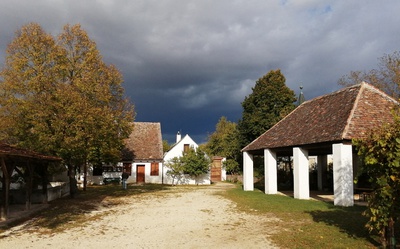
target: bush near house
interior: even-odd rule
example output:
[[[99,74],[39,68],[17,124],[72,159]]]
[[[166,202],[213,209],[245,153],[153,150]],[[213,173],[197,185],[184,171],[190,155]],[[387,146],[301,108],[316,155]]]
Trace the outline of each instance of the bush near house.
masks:
[[[167,171],[167,175],[170,175],[173,179],[173,185],[181,178],[186,174],[193,178],[197,181],[196,179],[200,176],[209,172],[210,168],[210,159],[206,155],[204,151],[199,148],[196,149],[191,148],[186,152],[184,152],[182,157],[175,157],[166,163],[167,167],[171,168]]]

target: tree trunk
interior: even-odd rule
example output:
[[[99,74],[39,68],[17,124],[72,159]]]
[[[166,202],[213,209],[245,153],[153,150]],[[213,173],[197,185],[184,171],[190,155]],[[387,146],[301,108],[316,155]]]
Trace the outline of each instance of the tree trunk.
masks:
[[[84,170],[83,185],[83,191],[86,191],[87,183],[87,160],[85,160],[84,166]]]
[[[394,222],[393,218],[390,218],[388,225],[385,229],[385,244],[387,245],[386,248],[393,249],[397,248],[396,247],[396,244],[394,232],[395,228],[394,227]]]
[[[77,182],[75,178],[75,174],[72,165],[68,165],[68,172],[70,187],[70,197],[73,198],[74,198],[77,191]]]

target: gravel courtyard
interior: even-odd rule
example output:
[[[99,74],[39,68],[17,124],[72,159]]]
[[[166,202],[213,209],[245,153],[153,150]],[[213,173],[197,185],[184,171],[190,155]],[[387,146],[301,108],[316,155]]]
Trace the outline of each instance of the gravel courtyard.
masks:
[[[147,193],[138,197],[126,198],[123,204],[108,207],[104,204],[101,209],[93,211],[87,216],[100,216],[94,221],[64,231],[60,233],[49,233],[45,234],[38,232],[39,228],[30,226],[28,222],[12,228],[0,234],[0,248],[11,248],[15,249],[24,248],[129,248],[276,248],[269,240],[269,236],[274,233],[272,222],[277,219],[235,211],[234,203],[216,194],[234,186],[227,183],[219,183],[207,187],[189,188],[179,187],[173,188],[161,194]]]

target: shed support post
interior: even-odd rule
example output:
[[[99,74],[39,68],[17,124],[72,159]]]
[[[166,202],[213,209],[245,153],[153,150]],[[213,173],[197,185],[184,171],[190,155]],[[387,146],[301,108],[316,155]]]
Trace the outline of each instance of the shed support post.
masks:
[[[294,147],[293,150],[294,175],[294,198],[299,199],[309,199],[310,195],[309,194],[309,172],[308,151],[306,150],[298,147]]]
[[[5,220],[8,218],[9,212],[9,198],[10,186],[10,182],[11,174],[6,166],[4,157],[0,157],[0,164],[3,177],[2,180],[2,203],[0,203],[0,220]]]
[[[319,155],[317,158],[317,165],[318,183],[318,189],[319,191],[323,191],[324,188],[323,183],[326,182],[326,178],[327,166],[327,155]]]
[[[249,152],[243,152],[243,189],[246,191],[253,191],[254,189],[254,182],[253,175],[254,177],[253,169],[254,165],[253,160],[253,155],[248,153]]]
[[[353,177],[353,170],[352,149],[352,145],[340,143],[341,144],[333,144],[333,169],[334,191],[334,205],[341,206],[354,206]]]
[[[277,166],[276,153],[268,149],[264,149],[264,169],[265,189],[265,193],[268,194],[276,194],[277,192]]]

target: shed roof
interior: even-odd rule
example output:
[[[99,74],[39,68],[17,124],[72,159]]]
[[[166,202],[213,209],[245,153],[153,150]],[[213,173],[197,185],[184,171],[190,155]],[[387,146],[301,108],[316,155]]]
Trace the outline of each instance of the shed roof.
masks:
[[[246,151],[289,147],[339,141],[350,140],[354,138],[363,138],[368,131],[385,123],[391,122],[393,118],[390,110],[399,103],[376,88],[364,82],[360,84],[342,89],[336,92],[322,96],[316,98],[305,102],[259,137],[245,147],[242,151]]]
[[[0,143],[0,156],[2,157],[6,156],[7,157],[14,157],[25,158],[41,160],[50,161],[60,161],[63,160],[59,157],[46,155],[38,153],[37,152],[25,149],[19,148],[18,147],[3,143]]]
[[[161,127],[160,123],[156,122],[133,122],[133,130],[128,139],[125,140],[125,144],[126,148],[123,156],[125,160],[162,160],[163,156],[163,147],[162,142]]]

